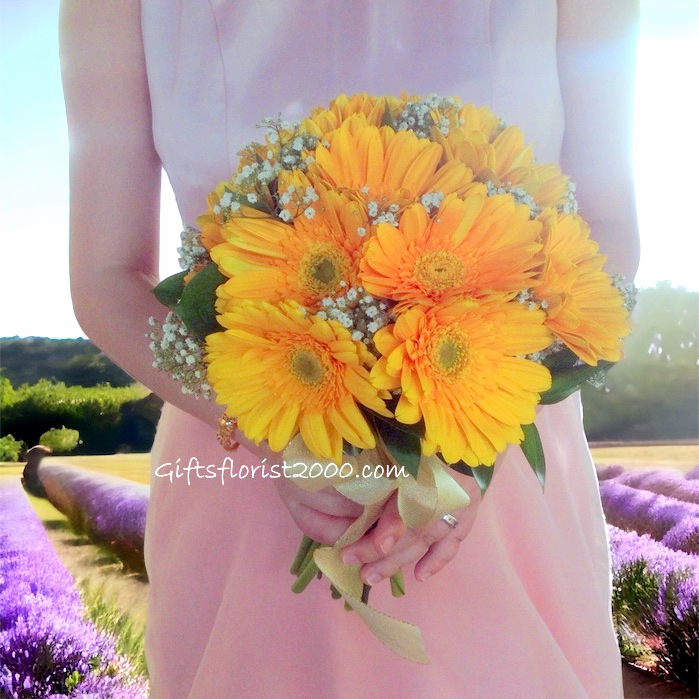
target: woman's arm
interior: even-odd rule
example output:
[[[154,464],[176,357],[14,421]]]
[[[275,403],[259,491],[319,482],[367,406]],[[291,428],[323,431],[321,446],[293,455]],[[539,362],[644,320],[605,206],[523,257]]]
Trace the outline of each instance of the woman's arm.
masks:
[[[593,238],[600,244],[601,251],[608,255],[607,272],[624,274],[629,282],[636,273],[640,254],[633,181],[632,148],[633,99],[639,12],[638,0],[558,0],[558,68],[564,107],[565,127],[561,163],[563,169],[576,184],[581,213],[591,226]]]
[[[77,320],[89,338],[126,371],[165,400],[214,426],[224,409],[212,401],[197,400],[182,393],[180,385],[163,372],[152,367],[153,358],[146,335],[150,315],[162,320],[166,311],[150,291],[158,280],[159,225],[161,164],[153,143],[150,103],[141,34],[139,0],[63,0],[60,15],[60,54],[70,142],[70,265],[72,299]],[[250,446],[255,453],[268,455],[267,449]]]
[[[179,384],[152,366],[153,357],[145,334],[149,329],[147,319],[151,316],[162,319],[166,312],[150,291],[158,280],[159,199],[161,165],[153,143],[150,104],[140,26],[140,4],[138,0],[62,0],[60,18],[60,53],[70,141],[70,195],[71,199],[70,246],[71,289],[76,316],[85,333],[119,365],[162,398],[211,425],[215,425],[224,409],[213,401],[196,400],[183,394]],[[362,509],[336,492],[305,493],[292,484],[278,483],[280,493],[293,518],[307,535],[333,543]],[[256,446],[238,434],[237,438],[256,455],[274,464],[275,457],[265,444]]]

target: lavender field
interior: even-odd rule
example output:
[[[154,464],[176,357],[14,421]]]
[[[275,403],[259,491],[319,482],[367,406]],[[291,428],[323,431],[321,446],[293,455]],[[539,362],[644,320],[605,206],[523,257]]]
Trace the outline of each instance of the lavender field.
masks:
[[[150,490],[148,486],[115,476],[94,473],[77,467],[57,464],[46,464],[41,467],[41,482],[45,490],[48,501],[68,518],[76,533],[84,534],[95,543],[106,545],[113,551],[128,569],[146,575],[143,552],[146,515]]]
[[[699,467],[685,473],[669,470],[629,470],[617,464],[598,469],[601,498],[608,524],[612,557],[614,586],[613,609],[622,654],[629,661],[687,688],[691,696],[699,696],[699,480]]]
[[[147,685],[125,658],[116,653],[114,638],[97,630],[88,619],[80,596],[70,575],[54,551],[41,522],[32,508],[23,490],[16,484],[3,479],[0,483],[0,696],[16,699],[23,697],[90,696],[138,699],[147,696]]]
[[[46,500],[27,498],[17,483],[21,467],[0,465],[0,696],[82,696],[89,690],[93,696],[146,696],[145,662],[132,659],[142,653],[142,635],[132,644],[138,652],[127,657],[119,652],[124,645],[123,633],[136,606],[145,611],[146,583],[134,581],[133,560],[141,558],[147,491],[148,475],[148,455],[49,459],[44,473],[48,496],[63,516]],[[601,497],[608,521],[614,576],[614,614],[621,651],[628,662],[646,673],[631,678],[626,696],[699,697],[699,472],[694,449],[666,447],[654,455],[659,468],[651,468],[654,456],[648,449],[607,451],[597,458]],[[109,601],[117,600],[123,612],[112,626],[112,634],[91,626],[88,616]],[[109,571],[108,585],[77,593],[73,579],[105,580]],[[46,663],[46,643],[57,652],[54,659]],[[111,565],[105,565],[106,550],[115,553]],[[70,462],[82,468],[72,468],[56,462]],[[125,690],[116,680],[131,682]]]

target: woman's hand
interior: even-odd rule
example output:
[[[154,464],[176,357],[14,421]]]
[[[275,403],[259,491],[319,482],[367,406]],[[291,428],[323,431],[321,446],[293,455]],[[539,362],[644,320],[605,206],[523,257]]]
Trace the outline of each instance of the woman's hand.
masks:
[[[387,502],[375,528],[353,543],[343,548],[342,559],[347,564],[362,563],[361,576],[366,584],[373,585],[391,576],[400,570],[415,563],[414,574],[417,581],[424,581],[441,570],[455,557],[461,543],[470,531],[477,509],[474,504],[453,513],[459,523],[453,529],[442,519],[438,519],[419,529],[408,529],[402,521],[398,512],[396,492]]]
[[[332,546],[363,511],[363,507],[342,495],[331,487],[315,492],[307,492],[296,486],[291,478],[279,478],[274,481],[279,494],[294,521],[305,535],[315,540]]]

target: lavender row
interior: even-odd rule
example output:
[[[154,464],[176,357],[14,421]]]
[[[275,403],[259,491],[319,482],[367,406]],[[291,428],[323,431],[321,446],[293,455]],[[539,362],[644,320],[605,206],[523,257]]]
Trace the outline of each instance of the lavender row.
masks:
[[[699,480],[686,479],[682,474],[673,471],[663,470],[632,470],[621,473],[615,477],[615,482],[639,489],[646,490],[696,504],[699,504]]]
[[[605,515],[608,523],[624,530],[633,530],[641,534],[646,534],[672,548],[689,553],[699,553],[699,505],[649,491],[637,489],[617,482],[619,478],[599,481],[600,492]]]
[[[0,696],[16,699],[23,697],[91,696],[135,699],[148,696],[144,681],[135,677],[128,662],[115,653],[113,638],[100,633],[85,617],[82,602],[71,577],[57,556],[39,520],[19,484],[0,485]]]
[[[613,607],[620,635],[622,639],[629,629],[640,634],[658,657],[658,670],[671,679],[684,683],[695,695],[699,695],[699,557],[669,548],[649,536],[621,530],[610,525],[609,531],[614,579]]]
[[[39,470],[39,477],[50,502],[69,519],[76,530],[87,535],[93,540],[111,547],[128,568],[145,573],[143,550],[147,508],[149,499],[149,486],[114,476],[106,476],[75,467],[43,464]]]

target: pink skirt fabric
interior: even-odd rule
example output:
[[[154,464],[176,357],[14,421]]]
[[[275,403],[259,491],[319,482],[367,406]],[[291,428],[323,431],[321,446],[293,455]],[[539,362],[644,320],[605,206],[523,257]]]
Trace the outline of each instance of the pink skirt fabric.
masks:
[[[606,532],[592,463],[582,432],[578,396],[544,409],[537,422],[549,462],[545,494],[518,449],[513,447],[498,462],[490,489],[481,502],[471,478],[460,479],[473,497],[471,531],[453,562],[432,579],[420,584],[406,571],[406,597],[393,599],[386,583],[372,589],[372,605],[421,626],[432,664],[425,666],[410,663],[383,647],[354,615],[330,597],[327,580],[314,581],[302,595],[293,594],[288,569],[299,541],[299,532],[278,497],[272,479],[244,476],[252,456],[239,450],[232,465],[217,445],[213,430],[178,410],[166,405],[152,454],[153,466],[146,538],[146,561],[150,579],[147,655],[155,699],[250,697],[396,697],[622,697],[620,661],[611,619],[609,565]]]

